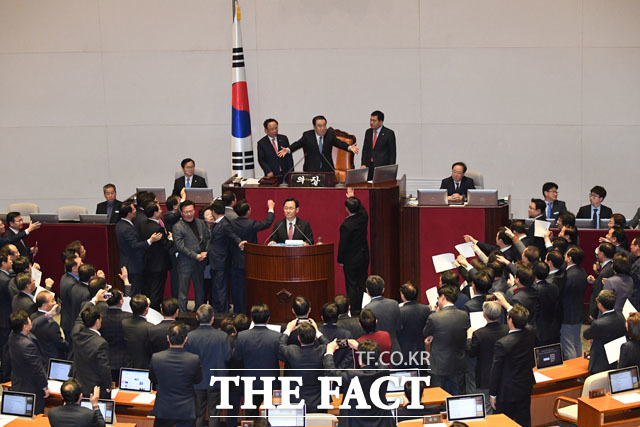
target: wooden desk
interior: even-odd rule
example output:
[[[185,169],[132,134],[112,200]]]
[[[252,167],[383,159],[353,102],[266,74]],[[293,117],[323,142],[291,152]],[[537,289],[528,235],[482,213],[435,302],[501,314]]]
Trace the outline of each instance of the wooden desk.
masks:
[[[475,426],[482,427],[480,426],[495,427],[519,427],[520,425],[503,414],[497,414],[495,415],[488,415],[485,420],[479,421],[466,421],[464,422],[470,426]],[[405,421],[398,423],[398,427],[423,427],[422,418],[418,419]]]
[[[424,405],[440,405],[445,403],[447,397],[451,397],[451,395],[440,387],[429,387],[424,390],[421,402]],[[333,409],[328,411],[330,414],[337,415],[339,414],[339,407],[342,403],[343,396],[339,395],[338,397],[332,399],[332,403]],[[403,393],[394,393],[392,394],[387,394],[387,396],[403,396]]]
[[[609,394],[602,397],[592,399],[587,397],[578,399],[578,427],[590,427],[614,425],[617,427],[636,426],[640,425],[640,402],[629,404],[624,404],[616,400]]]
[[[18,418],[6,424],[5,426],[10,427],[49,427],[50,423],[47,416],[42,414],[36,416],[32,419]],[[136,427],[136,423],[129,423],[117,422],[112,425],[115,427]]]
[[[531,400],[531,417],[533,426],[548,424],[557,421],[553,414],[553,409],[556,397],[561,396],[576,398],[580,397],[582,391],[583,385],[582,379],[590,375],[588,369],[588,360],[581,357],[565,361],[562,366],[544,369],[539,372],[552,380],[535,384],[533,390]]]

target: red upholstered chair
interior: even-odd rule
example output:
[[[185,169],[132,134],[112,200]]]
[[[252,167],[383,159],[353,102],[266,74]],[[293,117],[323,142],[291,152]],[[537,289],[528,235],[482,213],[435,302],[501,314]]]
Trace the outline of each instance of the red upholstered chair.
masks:
[[[354,154],[334,147],[332,151],[332,155],[335,171],[336,183],[344,183],[346,178],[346,171],[355,168],[354,163]],[[337,138],[342,141],[350,145],[356,145],[356,138],[355,136],[342,131],[338,129],[334,129]]]

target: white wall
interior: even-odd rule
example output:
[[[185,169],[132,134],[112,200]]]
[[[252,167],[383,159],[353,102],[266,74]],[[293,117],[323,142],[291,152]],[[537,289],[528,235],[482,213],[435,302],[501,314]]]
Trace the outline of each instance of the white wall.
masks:
[[[287,0],[241,0],[242,20],[254,143],[262,136],[261,121],[270,115],[280,120],[280,130],[294,140],[309,127],[312,115],[323,113],[331,125],[363,137],[371,110],[382,109],[387,117],[385,124],[397,132],[401,172],[412,178],[440,178],[448,175],[451,162],[461,159],[485,175],[485,185],[514,196],[514,215],[525,215],[529,197],[539,196],[542,182],[554,179],[560,186],[560,196],[573,211],[586,202],[589,187],[602,184],[610,191],[605,204],[630,216],[637,206],[640,107],[640,2],[633,0],[330,0],[319,2]],[[101,185],[114,181],[121,197],[132,193],[137,185],[171,187],[173,172],[183,157],[192,156],[208,172],[213,188],[230,175],[231,9],[229,0],[55,0],[1,0],[0,5],[0,145],[4,154],[0,192],[0,212],[13,200],[36,201],[44,213],[64,204],[82,204],[91,209],[101,198]]]

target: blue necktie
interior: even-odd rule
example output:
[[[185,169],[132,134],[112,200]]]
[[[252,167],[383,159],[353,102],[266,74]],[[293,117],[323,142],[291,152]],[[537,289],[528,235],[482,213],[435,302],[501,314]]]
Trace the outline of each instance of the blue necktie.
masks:
[[[186,180],[186,188],[191,188],[191,179],[189,176]]]
[[[598,208],[594,208],[593,217],[593,219],[595,223],[595,228],[599,229],[600,228],[600,224],[598,212],[599,210]]]
[[[547,204],[547,218],[551,218],[552,212],[552,204],[553,203],[549,202]]]
[[[319,149],[322,154],[323,148],[323,136],[320,136],[319,139]]]

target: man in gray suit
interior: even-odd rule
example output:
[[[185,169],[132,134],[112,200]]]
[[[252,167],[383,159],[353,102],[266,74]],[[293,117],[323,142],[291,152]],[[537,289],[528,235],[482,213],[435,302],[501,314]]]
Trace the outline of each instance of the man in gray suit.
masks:
[[[177,261],[179,292],[178,298],[180,311],[185,312],[187,308],[187,301],[190,282],[193,279],[195,295],[195,306],[198,307],[204,303],[204,269],[207,256],[207,249],[210,233],[204,221],[196,217],[195,204],[192,200],[186,200],[179,205],[182,217],[172,228],[174,244],[178,254]]]
[[[367,292],[371,298],[371,302],[364,307],[372,311],[375,315],[378,321],[377,326],[377,330],[385,331],[389,333],[391,340],[392,348],[392,352],[400,352],[401,350],[397,337],[397,330],[401,330],[401,321],[400,310],[398,302],[394,300],[385,298],[383,295],[385,284],[384,280],[380,276],[372,275],[367,278],[365,286]]]

